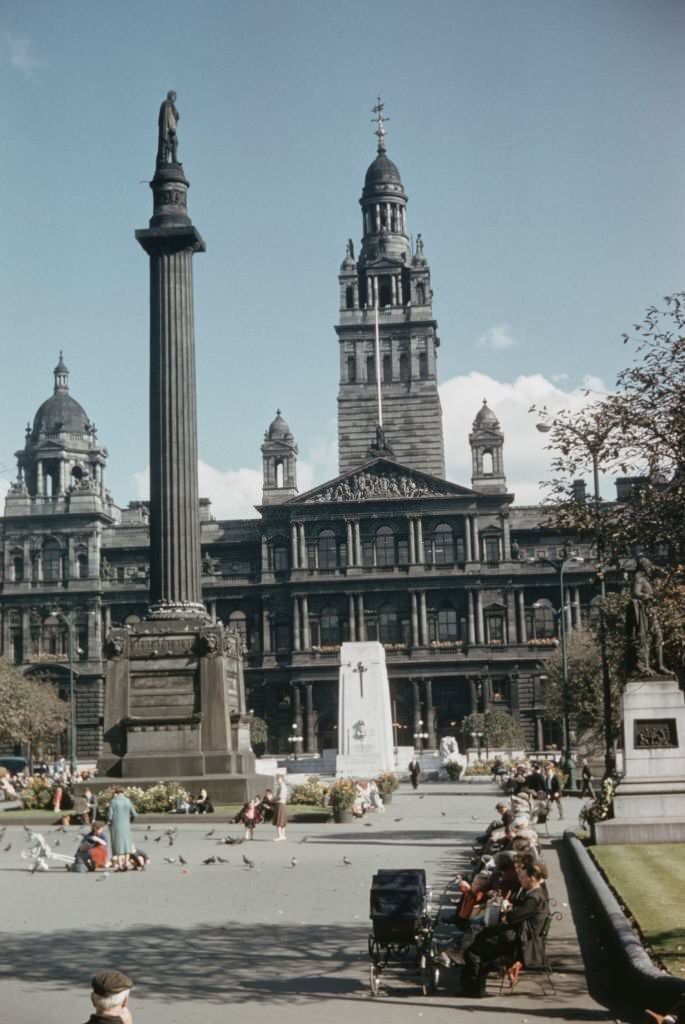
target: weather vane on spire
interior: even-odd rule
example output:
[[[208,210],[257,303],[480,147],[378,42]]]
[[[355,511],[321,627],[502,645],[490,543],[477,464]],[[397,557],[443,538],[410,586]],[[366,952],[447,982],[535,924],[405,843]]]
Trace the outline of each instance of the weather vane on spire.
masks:
[[[385,149],[385,124],[391,119],[383,116],[384,104],[380,96],[378,96],[376,105],[372,108],[372,112],[375,116],[371,119],[372,123],[375,122],[377,126],[374,133],[378,138],[378,151],[382,153]]]

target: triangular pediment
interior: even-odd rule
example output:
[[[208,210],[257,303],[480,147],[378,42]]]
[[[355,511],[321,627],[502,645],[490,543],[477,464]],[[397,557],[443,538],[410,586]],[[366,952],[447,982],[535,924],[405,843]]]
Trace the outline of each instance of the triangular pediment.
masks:
[[[393,500],[405,500],[415,498],[448,497],[456,496],[475,497],[475,491],[408,467],[387,458],[376,458],[353,470],[289,500],[286,504],[314,504],[330,502]]]

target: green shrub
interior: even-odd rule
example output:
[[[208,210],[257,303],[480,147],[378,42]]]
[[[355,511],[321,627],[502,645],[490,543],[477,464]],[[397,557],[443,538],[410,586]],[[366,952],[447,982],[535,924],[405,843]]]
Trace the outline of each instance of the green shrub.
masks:
[[[334,781],[329,788],[327,796],[328,802],[332,809],[341,811],[351,809],[357,798],[357,792],[354,780],[347,778],[341,778]]]
[[[36,810],[51,809],[53,802],[53,787],[41,777],[36,777],[31,779],[19,795],[24,808],[28,810]]]
[[[382,799],[393,793],[399,786],[399,777],[393,772],[381,772],[376,779],[378,790]]]
[[[454,761],[447,761],[444,765],[445,770],[448,777],[451,781],[458,781],[461,777],[464,770],[462,765]]]
[[[129,799],[138,813],[165,813],[175,809],[178,803],[191,801],[190,794],[176,782],[160,782],[147,789],[136,786],[129,786],[124,788],[124,793]],[[112,799],[115,794],[115,785],[97,792],[99,806],[104,809]]]
[[[613,801],[617,786],[617,776],[609,776],[603,780],[601,788],[594,800],[584,805],[579,813],[579,819],[582,824],[587,827],[592,823],[613,817]]]
[[[296,804],[316,806],[323,806],[328,791],[326,785],[321,782],[319,776],[315,775],[307,778],[305,782],[293,786],[289,798],[289,803]]]

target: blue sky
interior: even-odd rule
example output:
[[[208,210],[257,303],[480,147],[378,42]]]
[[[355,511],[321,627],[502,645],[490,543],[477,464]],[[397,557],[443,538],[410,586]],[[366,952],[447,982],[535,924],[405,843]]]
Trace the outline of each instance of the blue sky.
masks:
[[[4,348],[0,436],[0,487],[15,475],[13,451],[23,444],[23,427],[52,389],[52,371],[61,348],[71,371],[72,394],[85,406],[109,452],[107,483],[122,506],[145,491],[147,456],[147,265],[132,233],[150,218],[158,105],[169,88],[178,91],[180,156],[191,183],[189,208],[208,250],[194,260],[201,490],[212,496],[217,514],[246,514],[259,495],[259,444],[277,405],[283,409],[300,445],[300,489],[336,474],[337,275],[346,239],[361,237],[358,197],[375,145],[370,110],[379,92],[386,102],[388,155],[398,164],[409,198],[409,229],[422,233],[431,267],[440,337],[439,363],[450,479],[469,483],[467,430],[484,396],[497,411],[506,435],[505,462],[511,490],[532,501],[546,460],[526,409],[535,400],[555,407],[578,404],[584,382],[607,388],[631,355],[620,339],[650,304],[685,284],[685,73],[682,60],[685,6],[679,2],[512,0],[400,0],[189,2],[6,0],[0,7],[0,130],[4,143],[0,285]]]

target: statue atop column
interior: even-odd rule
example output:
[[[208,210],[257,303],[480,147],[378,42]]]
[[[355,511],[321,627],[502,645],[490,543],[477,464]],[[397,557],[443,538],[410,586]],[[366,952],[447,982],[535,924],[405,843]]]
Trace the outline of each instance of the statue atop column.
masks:
[[[159,131],[158,138],[157,167],[170,162],[174,164],[178,163],[177,156],[177,124],[180,116],[175,105],[177,94],[173,91],[169,91],[160,108],[158,121]]]
[[[671,675],[663,661],[663,636],[657,610],[652,578],[654,570],[652,563],[646,557],[639,557],[636,564],[631,591],[631,599],[627,609],[626,622],[627,645],[626,665],[628,676],[633,678],[660,675]]]

